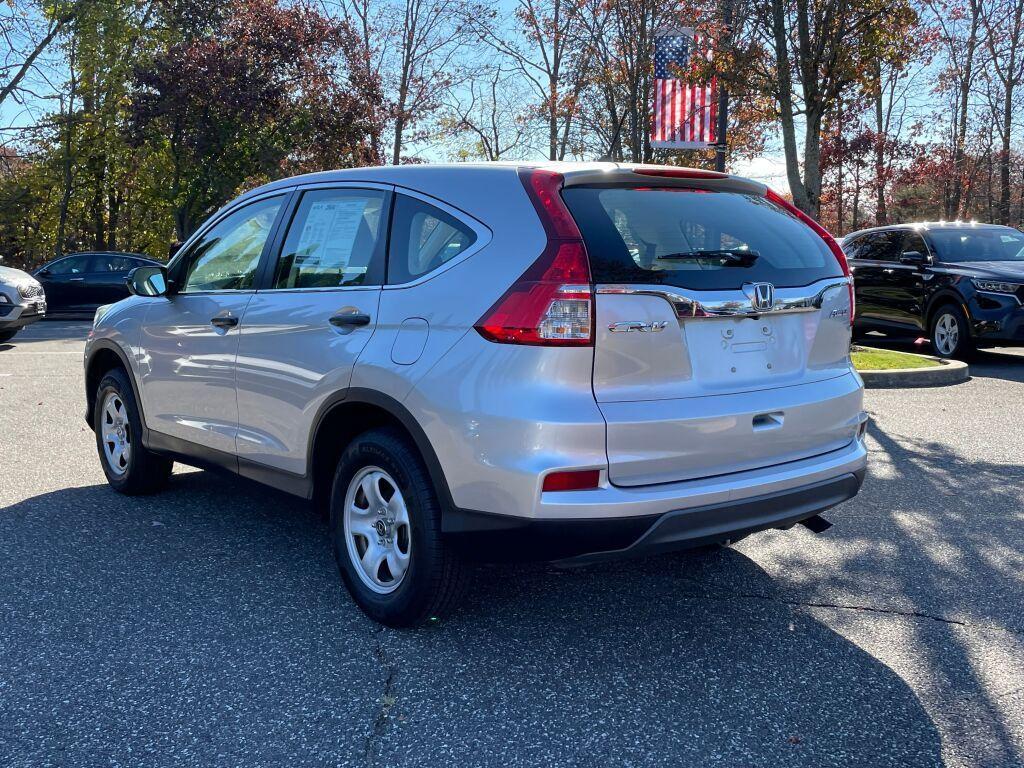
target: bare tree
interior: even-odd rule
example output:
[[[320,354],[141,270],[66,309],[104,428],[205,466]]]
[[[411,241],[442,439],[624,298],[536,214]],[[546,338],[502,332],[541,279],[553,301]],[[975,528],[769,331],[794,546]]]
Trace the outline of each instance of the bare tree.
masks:
[[[483,9],[470,0],[341,0],[342,12],[361,40],[363,60],[368,72],[381,75],[389,102],[391,142],[387,154],[393,164],[401,162],[412,131],[440,108],[453,89],[464,78],[461,61],[466,44],[476,39],[471,20],[485,15]]]
[[[1019,97],[1018,87],[1024,80],[1024,0],[994,0],[983,10],[982,17],[986,32],[985,39],[990,59],[988,70],[994,77],[998,86],[992,95],[996,97],[991,105],[996,129],[1001,143],[998,159],[999,171],[999,195],[997,209],[998,223],[1010,225],[1010,201],[1011,195],[1010,172],[1010,160],[1014,113],[1018,105]]]
[[[938,40],[942,48],[944,65],[937,81],[936,90],[945,93],[949,99],[949,105],[954,118],[949,125],[947,139],[952,160],[952,176],[944,204],[946,218],[957,218],[963,211],[966,156],[965,149],[974,85],[978,75],[977,62],[982,24],[982,11],[981,0],[967,0],[966,9],[952,0],[923,0],[939,33]]]
[[[0,107],[11,96],[17,97],[25,86],[26,78],[38,64],[41,56],[52,44],[90,0],[77,0],[65,6],[58,6],[59,11],[49,14],[45,13],[33,3],[21,0],[5,3],[0,14],[0,34],[6,50],[3,60],[0,64]]]
[[[484,68],[477,76],[470,80],[464,94],[456,95],[449,107],[452,116],[448,119],[447,135],[457,140],[468,135],[471,139],[472,149],[461,149],[458,154],[463,157],[480,157],[489,161],[497,161],[525,145],[529,132],[528,118],[524,113],[524,101],[516,86],[515,78],[499,65]]]
[[[650,144],[650,112],[653,89],[654,36],[661,28],[682,26],[681,10],[677,5],[651,0],[587,0],[585,18],[593,51],[591,58],[594,83],[603,118],[593,127],[607,155],[617,159],[627,158],[639,162],[650,161],[653,153]]]
[[[548,160],[564,160],[570,152],[570,142],[580,114],[580,98],[589,80],[593,49],[588,27],[584,22],[584,4],[575,0],[517,0],[514,15],[523,32],[518,39],[511,39],[507,31],[493,24],[493,18],[475,25],[479,38],[507,60],[529,86],[537,103],[537,111],[544,119]]]
[[[761,80],[761,89],[772,96],[776,104],[786,162],[787,176],[794,203],[808,214],[818,215],[821,192],[821,141],[823,120],[846,91],[860,81],[865,60],[880,55],[878,49],[863,45],[864,41],[882,39],[875,32],[880,25],[892,23],[894,16],[908,12],[905,5],[867,0],[770,0],[765,6],[760,22],[769,33],[766,47],[773,53],[768,80]],[[802,153],[798,149],[797,118],[802,118],[804,132]]]

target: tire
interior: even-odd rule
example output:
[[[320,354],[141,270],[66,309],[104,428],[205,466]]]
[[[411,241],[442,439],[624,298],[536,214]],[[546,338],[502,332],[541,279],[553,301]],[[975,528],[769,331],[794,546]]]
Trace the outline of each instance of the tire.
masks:
[[[0,330],[0,343],[6,342],[13,338],[18,332],[21,328],[17,328],[13,329],[5,330]]]
[[[333,547],[340,574],[353,599],[368,616],[385,625],[398,628],[413,627],[445,615],[457,601],[463,591],[465,567],[442,539],[440,503],[425,465],[412,443],[395,428],[380,428],[363,433],[348,446],[337,463],[330,498],[330,525]]]
[[[944,304],[937,309],[932,317],[929,329],[929,338],[934,354],[939,357],[947,359],[968,359],[975,350],[968,320],[963,311],[957,306],[953,304]]]
[[[126,372],[114,368],[103,376],[97,389],[93,418],[93,425],[100,462],[110,486],[120,493],[127,495],[139,495],[153,493],[160,490],[166,485],[173,467],[173,461],[148,450],[141,443],[142,428],[140,412]],[[128,449],[119,452],[119,447]]]

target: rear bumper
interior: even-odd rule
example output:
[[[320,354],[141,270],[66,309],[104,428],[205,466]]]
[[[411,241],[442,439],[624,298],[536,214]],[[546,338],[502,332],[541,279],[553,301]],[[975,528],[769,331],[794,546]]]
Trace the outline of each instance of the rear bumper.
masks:
[[[737,501],[677,510],[651,517],[618,519],[542,520],[507,519],[498,521],[490,514],[462,512],[466,529],[448,534],[451,541],[463,555],[475,560],[494,561],[554,560],[571,566],[657,554],[726,541],[771,528],[786,528],[831,508],[855,496],[862,485],[865,471],[859,470],[824,481]]]
[[[577,509],[577,517],[534,519],[457,510],[445,514],[443,530],[463,555],[476,560],[563,560],[578,564],[665,552],[734,539],[756,531],[793,525],[855,496],[864,479],[866,460],[863,443],[857,439],[843,457],[832,457],[830,470],[809,471],[804,465],[800,481],[776,475],[773,483],[763,476],[760,483],[752,482],[751,473],[744,473],[746,486],[715,495],[687,496],[680,493],[679,484],[645,490],[649,493],[665,494],[655,505],[644,508],[661,510],[650,514],[615,514],[615,505]],[[614,489],[615,493],[630,497],[646,489]]]

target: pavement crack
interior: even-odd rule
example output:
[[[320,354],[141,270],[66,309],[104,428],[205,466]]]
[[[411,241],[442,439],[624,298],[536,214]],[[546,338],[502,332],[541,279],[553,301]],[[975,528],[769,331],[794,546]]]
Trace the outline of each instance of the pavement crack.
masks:
[[[373,721],[371,730],[366,739],[364,749],[364,761],[367,766],[373,766],[375,762],[375,751],[385,733],[391,710],[397,700],[394,692],[397,665],[390,659],[383,642],[385,627],[380,627],[377,633],[374,649],[374,655],[378,663],[386,671],[383,689],[377,701],[378,707]]]
[[[687,596],[694,598],[723,601],[738,599],[758,600],[797,607],[852,611],[906,617],[904,618],[926,619],[949,625],[959,626],[970,629],[993,630],[1016,635],[1022,634],[1019,630],[999,625],[970,622],[921,611],[851,604],[809,601],[751,592],[741,592],[719,585],[713,585],[688,577],[683,577],[691,583],[704,588],[722,590],[727,594],[715,594],[711,593],[699,594],[691,593]]]

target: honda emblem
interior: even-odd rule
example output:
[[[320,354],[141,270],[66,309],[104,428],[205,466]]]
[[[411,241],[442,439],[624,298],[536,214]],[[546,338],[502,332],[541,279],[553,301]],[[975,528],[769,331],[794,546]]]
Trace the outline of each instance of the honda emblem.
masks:
[[[774,305],[774,286],[770,283],[753,283],[749,284],[747,294],[751,301],[752,306],[755,310],[762,311],[769,311],[773,309]]]

